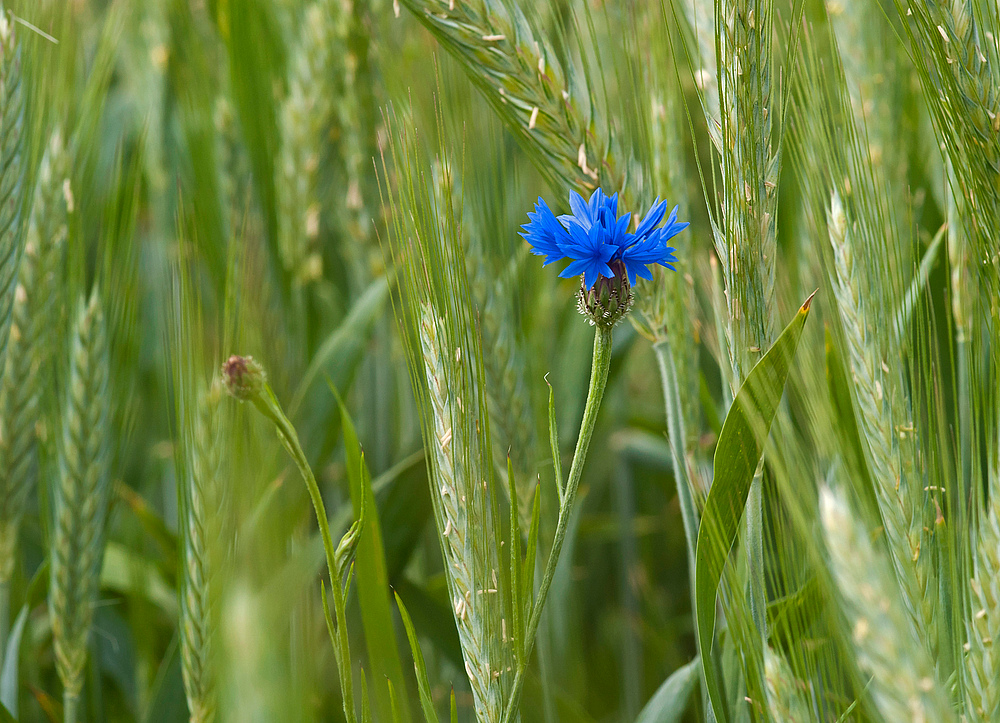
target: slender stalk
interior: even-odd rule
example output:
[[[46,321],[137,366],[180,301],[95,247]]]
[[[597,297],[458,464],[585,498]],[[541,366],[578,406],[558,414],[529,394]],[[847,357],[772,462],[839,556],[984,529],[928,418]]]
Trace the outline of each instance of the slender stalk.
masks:
[[[348,634],[346,622],[346,604],[341,577],[337,562],[337,555],[330,531],[328,517],[318,484],[299,442],[297,432],[282,410],[271,388],[265,381],[260,392],[251,398],[256,408],[275,425],[281,442],[292,458],[306,484],[315,512],[323,544],[330,577],[337,623],[335,648],[342,688],[344,711],[348,721],[352,723],[356,720]]]
[[[575,501],[588,449],[606,386],[610,364],[612,343],[612,328],[598,325],[596,329],[591,378],[580,430],[568,479],[561,499],[556,531],[525,633],[525,648],[518,660],[516,673],[502,723],[510,723],[514,718],[527,664],[531,654],[542,613],[561,553]]]
[[[63,701],[64,714],[63,719],[63,723],[76,723],[77,719],[77,709],[79,702],[79,695],[70,691],[64,691]]]
[[[689,573],[693,583],[699,519],[686,458],[686,440],[679,388],[677,381],[677,372],[669,341],[665,340],[653,344],[660,371],[667,413],[667,428],[675,479],[687,546]],[[692,609],[694,609],[694,585],[691,584]]]
[[[10,604],[10,586],[9,581],[0,581],[0,667],[5,662],[4,657],[5,657],[10,620],[9,612]]]

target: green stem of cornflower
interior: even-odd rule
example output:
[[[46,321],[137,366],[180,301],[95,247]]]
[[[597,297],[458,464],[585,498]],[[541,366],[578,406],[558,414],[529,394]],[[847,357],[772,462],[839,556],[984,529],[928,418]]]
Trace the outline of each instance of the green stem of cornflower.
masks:
[[[592,369],[588,394],[569,476],[561,499],[556,531],[537,594],[525,632],[525,647],[518,661],[515,677],[503,718],[503,723],[510,723],[515,715],[527,665],[532,652],[542,613],[564,543],[579,486],[588,449],[606,386],[611,359],[612,339],[612,328],[597,326],[595,336]]]
[[[334,610],[337,624],[336,629],[331,631],[331,638],[335,649],[341,685],[344,710],[348,723],[355,723],[356,719],[348,633],[346,619],[346,603],[343,586],[336,559],[336,553],[323,500],[316,480],[300,444],[296,430],[284,413],[273,392],[265,382],[259,394],[252,397],[255,407],[274,424],[283,445],[294,461],[307,487],[315,512],[324,548],[334,602]]]

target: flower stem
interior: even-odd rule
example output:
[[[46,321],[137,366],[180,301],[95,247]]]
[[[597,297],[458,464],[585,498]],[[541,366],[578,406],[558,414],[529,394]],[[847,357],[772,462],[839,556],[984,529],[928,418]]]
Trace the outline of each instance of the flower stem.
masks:
[[[9,632],[10,618],[10,584],[9,580],[0,581],[0,666],[5,662],[5,657]]]
[[[300,444],[296,430],[284,413],[270,387],[265,383],[260,393],[251,398],[258,410],[274,424],[283,445],[293,459],[307,487],[315,512],[324,548],[334,602],[334,609],[337,622],[334,643],[341,683],[344,711],[349,723],[356,721],[349,643],[346,621],[346,605],[341,577],[336,560],[336,552],[330,531],[328,518],[319,487]]]
[[[66,691],[68,692],[64,692],[63,705],[63,711],[64,715],[63,719],[64,723],[76,723],[77,719],[77,709],[79,701],[79,697],[77,693],[73,693]]]
[[[652,345],[659,364],[665,401],[667,428],[675,479],[685,533],[692,604],[692,610],[695,610],[695,576],[697,540],[699,525],[699,515],[693,492],[693,486],[687,465],[686,450],[686,436],[676,368],[669,343],[666,339]]]
[[[588,394],[575,450],[568,478],[561,501],[555,535],[524,635],[525,647],[518,659],[516,674],[503,718],[503,723],[510,723],[514,718],[525,673],[533,648],[542,613],[561,553],[578,490],[589,445],[605,390],[611,360],[612,332],[611,327],[597,326],[595,336],[592,369]]]

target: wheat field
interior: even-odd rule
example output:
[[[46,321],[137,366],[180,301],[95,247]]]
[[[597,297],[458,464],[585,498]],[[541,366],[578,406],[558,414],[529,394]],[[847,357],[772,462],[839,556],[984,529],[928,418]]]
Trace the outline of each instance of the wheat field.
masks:
[[[981,0],[7,0],[0,6],[0,723],[459,723],[844,723],[1000,723],[1000,5]]]

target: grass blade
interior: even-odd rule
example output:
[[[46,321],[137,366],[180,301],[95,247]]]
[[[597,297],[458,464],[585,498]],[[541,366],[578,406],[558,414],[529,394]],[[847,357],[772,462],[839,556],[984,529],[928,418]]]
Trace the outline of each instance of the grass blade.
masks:
[[[714,481],[706,503],[698,536],[696,579],[696,620],[703,671],[714,713],[720,722],[730,720],[716,672],[710,657],[715,627],[716,594],[726,560],[735,539],[765,442],[784,389],[785,381],[813,300],[811,295],[765,356],[753,369],[740,389],[724,423],[714,459]]]

